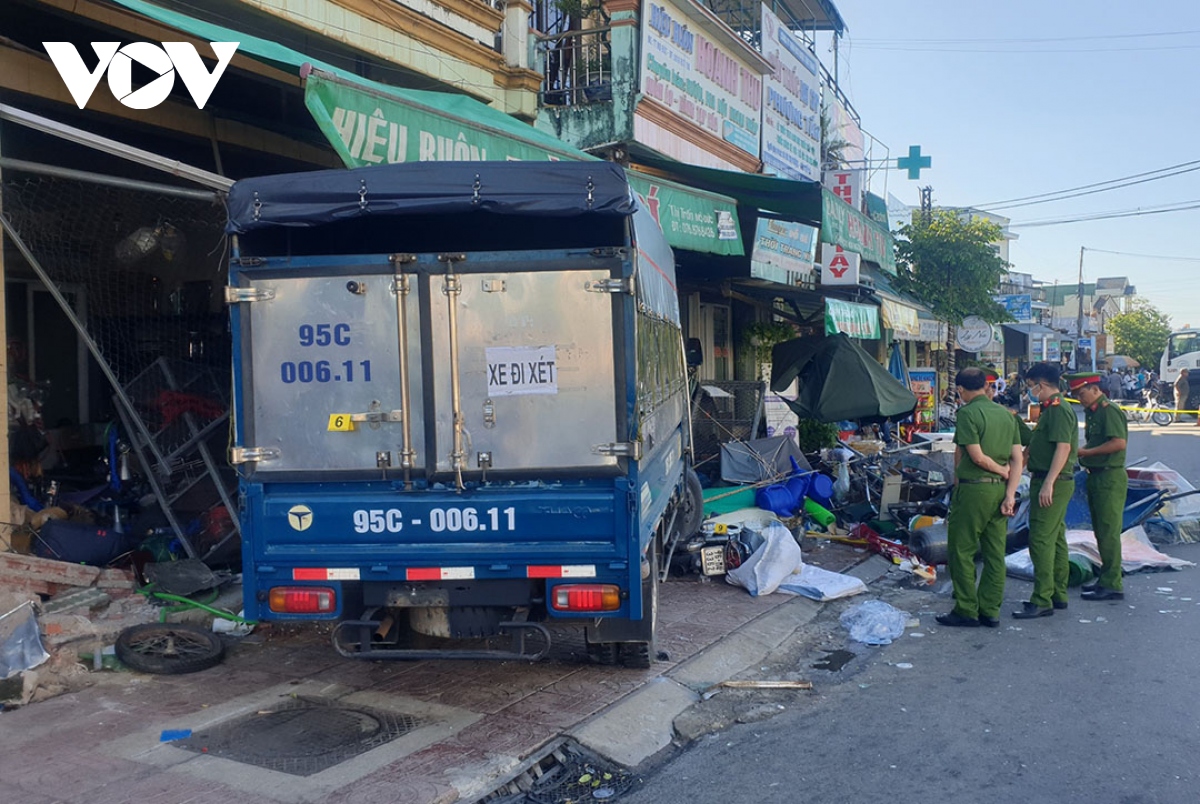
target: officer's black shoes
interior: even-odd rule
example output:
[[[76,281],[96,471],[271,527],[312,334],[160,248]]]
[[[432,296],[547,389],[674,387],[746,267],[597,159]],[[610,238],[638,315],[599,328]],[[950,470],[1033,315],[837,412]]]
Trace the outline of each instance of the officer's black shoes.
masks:
[[[952,627],[979,627],[980,621],[976,619],[963,616],[952,610],[950,613],[936,616],[936,621],[943,626]]]
[[[1012,617],[1020,620],[1052,616],[1054,613],[1054,608],[1050,607],[1045,608],[1041,608],[1030,602],[1027,601],[1022,604],[1023,608],[1019,611],[1012,612]]]
[[[1086,593],[1094,591],[1098,588],[1099,584],[1099,580],[1094,580],[1089,582],[1082,585],[1081,590],[1082,592]]]
[[[1068,607],[1068,601],[1053,601],[1053,609],[1058,610],[1066,610]]]
[[[991,628],[998,628],[1000,624],[1000,620],[997,618],[989,617],[981,614],[978,619],[979,625]]]
[[[1097,586],[1094,590],[1082,592],[1081,599],[1091,601],[1123,600],[1124,596],[1123,592]]]

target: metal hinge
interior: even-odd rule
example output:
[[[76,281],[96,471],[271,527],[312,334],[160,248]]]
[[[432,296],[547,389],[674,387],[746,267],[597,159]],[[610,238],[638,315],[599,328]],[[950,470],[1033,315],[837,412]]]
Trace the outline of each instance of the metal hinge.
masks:
[[[265,264],[265,259],[260,257],[239,257],[233,261],[240,267],[257,267]]]
[[[231,447],[229,453],[230,464],[237,465],[249,462],[265,461],[278,459],[281,454],[279,449],[263,447]]]
[[[599,258],[611,258],[624,259],[627,255],[627,250],[623,247],[599,247],[591,250],[591,256]]]
[[[379,410],[362,413],[353,413],[349,414],[350,421],[358,423],[403,422],[403,411],[399,410],[384,411]]]
[[[393,264],[407,264],[417,261],[418,258],[416,254],[408,253],[396,253],[389,255],[389,262]]]
[[[640,460],[642,453],[642,447],[640,442],[619,442],[596,445],[592,446],[592,453],[612,457],[623,457],[630,458],[634,460]]]
[[[272,289],[261,289],[250,287],[225,287],[225,303],[230,304],[271,300],[275,298],[275,291]]]
[[[603,293],[621,293],[633,295],[634,291],[633,277],[629,278],[612,278],[585,283],[585,290],[590,292]]]

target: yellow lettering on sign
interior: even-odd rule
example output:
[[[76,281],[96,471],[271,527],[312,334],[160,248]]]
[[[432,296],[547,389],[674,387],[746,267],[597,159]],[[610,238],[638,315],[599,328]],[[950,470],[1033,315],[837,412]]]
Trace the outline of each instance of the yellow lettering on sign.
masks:
[[[342,413],[330,414],[328,423],[327,430],[333,432],[353,432],[356,428],[350,414]]]

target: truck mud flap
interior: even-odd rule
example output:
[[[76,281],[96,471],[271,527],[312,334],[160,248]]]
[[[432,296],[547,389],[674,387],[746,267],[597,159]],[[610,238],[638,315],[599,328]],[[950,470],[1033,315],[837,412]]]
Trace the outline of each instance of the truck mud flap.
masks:
[[[418,649],[400,648],[374,643],[370,637],[382,626],[382,620],[347,620],[340,623],[334,628],[331,637],[335,650],[345,658],[370,660],[389,659],[425,660],[430,659],[513,660],[537,661],[544,657],[550,648],[552,639],[548,630],[542,624],[529,622],[507,622],[498,624],[501,630],[511,632],[511,650],[471,649],[447,649],[443,650],[423,648]],[[527,645],[527,638],[532,633],[538,636],[543,644],[536,650]]]

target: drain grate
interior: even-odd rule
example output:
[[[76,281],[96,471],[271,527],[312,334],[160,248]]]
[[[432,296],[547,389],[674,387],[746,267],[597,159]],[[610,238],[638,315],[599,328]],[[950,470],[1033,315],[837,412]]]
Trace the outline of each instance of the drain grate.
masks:
[[[316,697],[296,697],[266,709],[224,722],[172,745],[183,749],[299,776],[310,776],[389,742],[423,725],[418,717]]]
[[[544,753],[529,760],[521,771],[491,793],[477,800],[478,804],[582,804],[614,798],[629,791],[636,780],[632,773],[598,756],[572,741],[562,740],[547,747]]]

